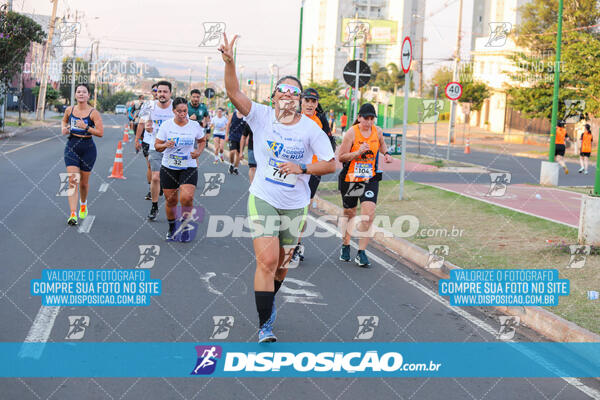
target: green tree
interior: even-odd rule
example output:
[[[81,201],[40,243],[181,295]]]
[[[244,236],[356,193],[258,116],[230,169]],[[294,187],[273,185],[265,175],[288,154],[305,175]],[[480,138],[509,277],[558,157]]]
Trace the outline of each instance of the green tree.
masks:
[[[518,69],[516,73],[510,74],[514,82],[508,90],[510,106],[520,111],[528,118],[551,118],[555,58],[558,0],[535,0],[520,7],[523,19],[517,30],[516,43],[527,50],[508,57]],[[565,112],[564,100],[573,99],[581,99],[586,101],[586,111],[597,114],[600,110],[600,80],[596,57],[600,56],[600,36],[591,25],[596,25],[600,17],[600,10],[595,0],[564,0],[563,27],[558,118],[561,119]]]
[[[22,71],[23,65],[32,42],[42,43],[46,36],[41,26],[30,18],[14,12],[4,12],[0,11],[0,83],[4,84],[8,86],[13,77]]]
[[[55,104],[55,103],[58,99],[60,95],[59,91],[55,90],[50,84],[47,85],[46,96],[46,103],[49,104]],[[37,99],[39,95],[40,87],[41,86],[36,86],[32,88],[32,92],[33,96]]]
[[[62,64],[62,70],[60,90],[61,96],[70,102],[71,94],[71,85],[73,66],[72,57],[64,57]],[[89,66],[89,62],[81,58],[77,57],[75,60],[75,85],[82,84],[82,83],[88,85],[91,94],[93,94],[94,86],[89,83],[91,82],[90,75],[91,71]]]
[[[461,82],[463,89],[462,97],[458,101],[461,103],[471,103],[471,111],[480,111],[482,107],[484,100],[490,97],[491,93],[489,89],[485,83],[476,81],[473,80],[472,64],[466,64],[466,68],[463,69],[459,75],[460,77],[459,82]]]
[[[383,90],[393,93],[396,88],[404,85],[405,74],[403,72],[396,64],[390,63],[386,66],[381,66],[378,62],[374,62],[371,66],[371,78],[366,86],[368,88],[375,86]]]
[[[120,91],[111,95],[104,97],[98,99],[99,107],[100,111],[103,112],[110,111],[114,111],[115,106],[119,104],[125,105],[128,101],[134,100],[136,97],[133,92],[125,91]]]
[[[345,98],[340,93],[344,86],[337,79],[332,81],[314,82],[307,86],[317,90],[320,98],[319,102],[324,111],[327,111],[333,109],[336,114],[345,110]]]
[[[430,83],[427,90],[426,95],[433,98],[434,94],[434,88],[437,83],[438,86],[438,98],[444,95],[443,92],[447,84],[453,80],[453,72],[447,67],[439,67],[434,73]]]

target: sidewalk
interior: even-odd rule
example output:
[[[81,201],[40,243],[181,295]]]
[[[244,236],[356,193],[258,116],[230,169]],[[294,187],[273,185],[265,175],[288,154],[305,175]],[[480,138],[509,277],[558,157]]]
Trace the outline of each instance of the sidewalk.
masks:
[[[461,148],[465,146],[466,139],[470,138],[470,145],[472,149],[498,153],[503,153],[526,157],[544,159],[548,157],[549,140],[549,136],[529,134],[524,136],[525,143],[510,143],[516,139],[520,139],[524,135],[513,133],[510,135],[499,133],[492,133],[480,128],[457,123],[455,129],[455,142],[453,145]],[[448,132],[449,126],[448,121],[442,121],[437,123],[437,144],[446,146],[448,140]],[[429,143],[433,143],[434,139],[434,127],[432,123],[421,124],[421,141]],[[418,125],[408,125],[407,137],[414,140],[418,139]],[[385,132],[398,133],[402,133],[402,127],[384,129]],[[572,147],[566,150],[566,157],[575,156]],[[595,158],[595,151],[591,156]]]
[[[54,126],[60,126],[60,120],[51,117],[59,115],[55,112],[48,110],[46,112],[44,121],[35,121],[35,113],[22,113],[22,119],[23,123],[22,126],[11,126],[18,121],[18,113],[13,111],[7,112],[6,115],[6,123],[10,123],[10,126],[6,125],[3,131],[0,131],[0,140],[14,136],[19,134],[26,133],[32,130],[45,127]]]
[[[505,193],[501,196],[494,196],[488,195],[491,185],[479,184],[437,183],[433,184],[427,183],[428,185],[459,194],[475,199],[535,216],[578,229],[579,221],[581,200],[584,195],[573,192],[559,189],[521,184],[507,185]]]

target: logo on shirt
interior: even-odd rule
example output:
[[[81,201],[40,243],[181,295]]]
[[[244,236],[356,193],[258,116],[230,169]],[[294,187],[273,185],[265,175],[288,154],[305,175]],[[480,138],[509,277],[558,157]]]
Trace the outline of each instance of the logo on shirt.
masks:
[[[267,143],[270,149],[271,150],[275,157],[279,157],[284,148],[284,147],[283,143],[276,142],[267,140]]]

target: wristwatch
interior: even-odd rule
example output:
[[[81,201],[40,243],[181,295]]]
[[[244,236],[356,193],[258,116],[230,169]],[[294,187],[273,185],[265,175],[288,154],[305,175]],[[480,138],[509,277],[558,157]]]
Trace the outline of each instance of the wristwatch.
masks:
[[[306,174],[307,173],[307,169],[306,164],[299,164],[299,165],[301,169],[303,174]]]
[[[88,125],[86,125],[85,132],[88,132],[90,126]]]
[[[389,151],[387,151],[383,154],[386,155],[390,155]]]

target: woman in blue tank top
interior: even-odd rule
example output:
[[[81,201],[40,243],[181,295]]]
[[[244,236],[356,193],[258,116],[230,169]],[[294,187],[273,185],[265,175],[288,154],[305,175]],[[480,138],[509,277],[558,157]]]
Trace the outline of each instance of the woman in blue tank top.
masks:
[[[79,84],[76,88],[75,97],[77,104],[66,109],[62,121],[62,135],[69,135],[64,152],[64,157],[69,183],[68,199],[70,210],[70,215],[67,222],[70,225],[77,225],[78,221],[76,212],[78,193],[79,191],[80,203],[79,218],[83,219],[88,215],[87,203],[88,185],[90,174],[96,159],[96,148],[92,136],[103,137],[103,125],[100,113],[88,104],[90,93],[88,87],[84,84]]]

